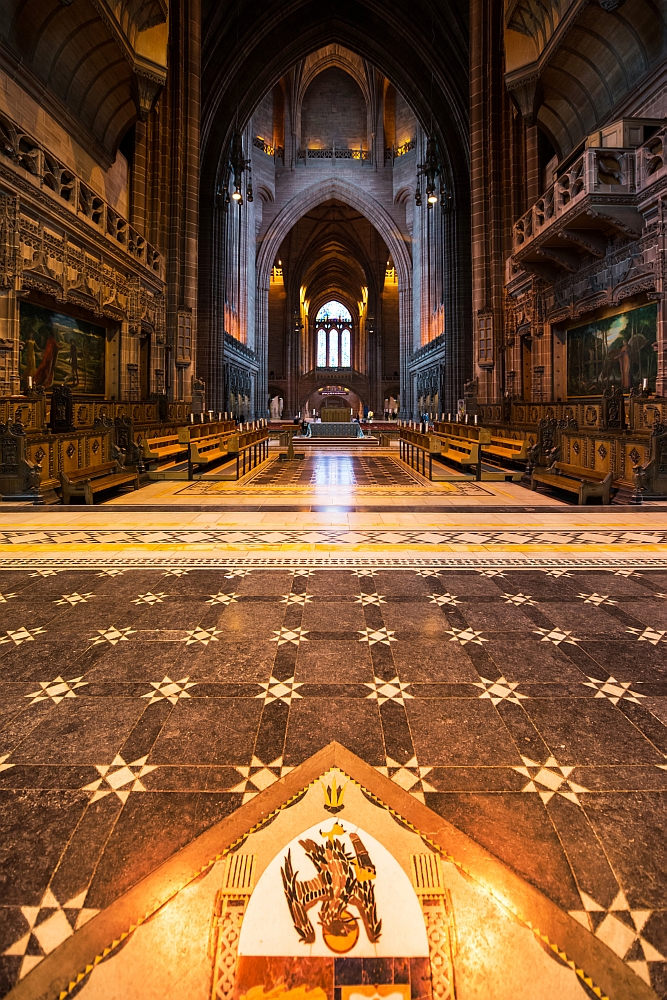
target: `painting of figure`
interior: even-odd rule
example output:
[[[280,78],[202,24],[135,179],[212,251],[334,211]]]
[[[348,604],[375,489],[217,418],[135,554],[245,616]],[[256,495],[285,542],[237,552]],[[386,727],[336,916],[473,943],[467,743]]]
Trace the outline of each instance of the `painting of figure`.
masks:
[[[48,390],[57,384],[65,384],[81,393],[103,395],[105,390],[105,368],[106,332],[105,328],[48,309],[30,302],[22,302],[20,316],[21,346],[21,377],[24,387],[31,385]]]
[[[654,392],[657,372],[657,302],[567,330],[567,360],[568,396],[601,395],[605,389],[619,387],[628,394],[633,387],[642,387],[646,378],[648,389]]]

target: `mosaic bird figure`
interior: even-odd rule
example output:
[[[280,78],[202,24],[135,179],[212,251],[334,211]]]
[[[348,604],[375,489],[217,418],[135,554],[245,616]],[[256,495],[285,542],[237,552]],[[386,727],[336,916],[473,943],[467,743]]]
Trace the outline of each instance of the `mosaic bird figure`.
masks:
[[[355,834],[350,837],[356,854],[349,853],[338,837],[328,836],[326,844],[318,844],[310,839],[299,841],[317,871],[315,879],[299,880],[293,868],[290,850],[281,871],[284,890],[294,925],[303,943],[315,943],[315,931],[307,911],[321,900],[319,919],[325,940],[331,938],[344,939],[351,935],[358,936],[357,920],[349,913],[348,906],[354,907],[362,919],[369,941],[375,944],[381,936],[382,921],[378,919],[373,882],[376,871],[360,838]]]

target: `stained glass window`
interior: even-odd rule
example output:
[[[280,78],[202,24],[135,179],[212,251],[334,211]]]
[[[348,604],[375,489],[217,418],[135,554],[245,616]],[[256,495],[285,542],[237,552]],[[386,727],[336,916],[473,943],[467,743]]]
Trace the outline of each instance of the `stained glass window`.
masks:
[[[338,367],[339,363],[338,342],[338,332],[335,328],[329,331],[329,367]]]
[[[317,313],[316,320],[317,323],[326,321],[327,320],[351,323],[352,319],[350,312],[343,304],[335,300],[333,300],[324,304]]]
[[[351,367],[351,339],[349,330],[345,329],[341,334],[340,363],[341,367]]]
[[[317,367],[327,367],[327,335],[325,330],[319,329],[317,336]]]

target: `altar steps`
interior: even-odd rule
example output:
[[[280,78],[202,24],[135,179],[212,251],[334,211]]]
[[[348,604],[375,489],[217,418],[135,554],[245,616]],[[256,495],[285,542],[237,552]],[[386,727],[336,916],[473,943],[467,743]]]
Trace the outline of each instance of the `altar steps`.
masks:
[[[316,449],[322,447],[334,447],[345,450],[354,449],[359,449],[376,448],[380,446],[380,439],[375,437],[352,438],[354,437],[314,437],[298,436],[294,435],[294,446],[300,448]]]

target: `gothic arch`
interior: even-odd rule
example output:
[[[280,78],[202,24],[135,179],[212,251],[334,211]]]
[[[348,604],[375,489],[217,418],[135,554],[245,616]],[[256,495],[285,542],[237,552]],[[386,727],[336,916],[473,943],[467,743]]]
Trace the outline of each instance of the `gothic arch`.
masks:
[[[322,203],[332,199],[346,203],[366,217],[377,230],[387,246],[398,272],[399,288],[406,289],[411,288],[411,256],[404,239],[395,222],[379,202],[358,187],[337,178],[330,178],[324,182],[318,181],[296,195],[286,204],[270,225],[257,253],[257,283],[260,288],[268,287],[273,262],[284,239],[295,224],[308,212]]]
[[[367,107],[371,105],[371,96],[362,59],[354,53],[337,44],[332,44],[316,51],[305,59],[299,81],[297,103],[300,110],[305,94],[309,86],[319,74],[332,67],[338,68],[349,74],[358,85],[364,97]]]

